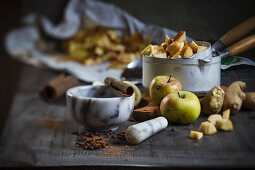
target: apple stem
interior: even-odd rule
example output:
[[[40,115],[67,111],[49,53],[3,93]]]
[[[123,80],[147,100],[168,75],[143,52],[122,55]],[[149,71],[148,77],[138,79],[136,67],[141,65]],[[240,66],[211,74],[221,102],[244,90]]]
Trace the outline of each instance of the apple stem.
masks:
[[[172,77],[172,75],[170,75],[168,80],[167,83],[169,83]]]
[[[178,94],[179,98],[181,98],[179,91]]]

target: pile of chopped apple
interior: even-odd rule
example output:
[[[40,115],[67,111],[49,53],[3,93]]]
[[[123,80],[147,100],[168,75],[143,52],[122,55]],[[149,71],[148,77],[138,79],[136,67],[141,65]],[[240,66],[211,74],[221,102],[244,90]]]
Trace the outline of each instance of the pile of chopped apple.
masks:
[[[194,41],[188,42],[187,43],[186,37],[186,33],[185,31],[181,31],[172,39],[166,35],[165,40],[162,44],[158,45],[150,45],[145,48],[141,53],[141,55],[145,55],[160,58],[168,58],[172,59],[183,58],[190,58],[195,54],[205,50],[207,47],[199,45]]]

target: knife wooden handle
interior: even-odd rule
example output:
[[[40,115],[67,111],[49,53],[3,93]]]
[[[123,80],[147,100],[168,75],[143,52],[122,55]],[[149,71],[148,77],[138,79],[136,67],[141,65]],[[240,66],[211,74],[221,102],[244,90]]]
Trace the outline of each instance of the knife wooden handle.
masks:
[[[241,40],[235,43],[229,47],[227,49],[229,55],[231,56],[238,55],[255,47],[255,34],[253,35],[252,35]]]
[[[228,46],[239,40],[250,32],[255,28],[255,17],[252,17],[247,20],[241,23],[233,28],[220,38],[221,42],[226,46]]]

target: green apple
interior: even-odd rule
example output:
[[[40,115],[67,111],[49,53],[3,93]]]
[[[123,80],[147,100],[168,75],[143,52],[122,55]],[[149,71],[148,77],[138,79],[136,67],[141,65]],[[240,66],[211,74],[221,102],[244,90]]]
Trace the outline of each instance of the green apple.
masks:
[[[162,101],[160,105],[160,110],[162,115],[168,119],[168,121],[175,123],[186,124],[190,124],[194,122],[199,116],[201,111],[200,101],[196,95],[190,92],[186,91],[178,91],[180,92],[171,93],[166,96]]]
[[[171,76],[167,76],[162,75],[155,77],[151,82],[149,89],[149,92],[151,100],[158,104],[160,104],[163,98],[170,93],[176,92],[182,90],[182,85],[178,80]]]

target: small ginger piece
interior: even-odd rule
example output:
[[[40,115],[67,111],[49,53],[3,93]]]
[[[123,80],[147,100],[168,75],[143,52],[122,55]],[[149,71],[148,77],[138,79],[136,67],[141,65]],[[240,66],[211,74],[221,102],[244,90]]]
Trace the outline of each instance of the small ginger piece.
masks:
[[[190,131],[189,137],[193,139],[199,140],[203,137],[203,133],[202,132],[194,131]]]
[[[235,81],[237,82],[233,82],[228,88],[225,95],[223,106],[223,110],[230,109],[231,114],[232,112],[234,113],[239,111],[242,105],[244,98],[245,100],[245,95],[244,91],[246,87],[246,86],[245,82],[239,81]]]
[[[202,112],[209,115],[214,114],[216,114],[220,112],[224,101],[224,97],[225,93],[219,86],[216,86],[212,88],[201,101]]]
[[[226,109],[228,110],[224,110],[222,113],[222,118],[225,119],[229,119],[230,115],[230,109]]]
[[[184,42],[186,39],[186,32],[184,31],[180,31],[180,33],[179,31],[175,37],[174,37],[173,41],[175,41]]]
[[[232,121],[229,119],[220,119],[222,120],[217,120],[216,123],[216,127],[218,130],[229,131],[233,131],[234,130]]]
[[[216,133],[217,131],[216,127],[211,123],[207,121],[206,121],[204,122],[203,122],[200,124],[199,131],[206,135],[211,135]]]
[[[165,44],[167,45],[169,45],[173,42],[172,41],[169,36],[166,35],[165,38]]]
[[[208,121],[212,123],[214,125],[215,125],[217,120],[221,120],[222,118],[223,117],[219,114],[215,114],[211,115],[208,117]]]
[[[192,50],[194,54],[197,53],[199,46],[193,41],[191,41],[190,44],[189,44],[192,49]]]
[[[193,54],[192,48],[187,44],[189,43],[185,43],[185,44],[181,52],[181,56],[184,58],[191,58]]]
[[[198,46],[197,53],[203,51],[207,49],[207,47],[203,46]]]
[[[255,92],[248,92],[246,93],[245,94],[245,99],[243,101],[242,107],[247,109],[254,110],[255,110]]]

